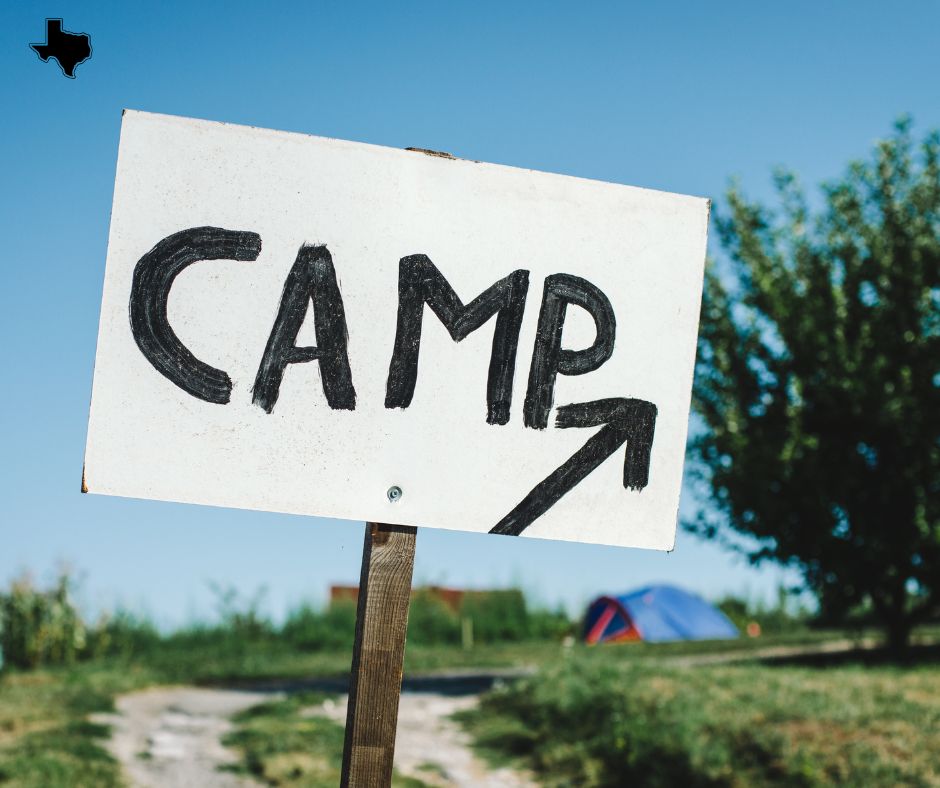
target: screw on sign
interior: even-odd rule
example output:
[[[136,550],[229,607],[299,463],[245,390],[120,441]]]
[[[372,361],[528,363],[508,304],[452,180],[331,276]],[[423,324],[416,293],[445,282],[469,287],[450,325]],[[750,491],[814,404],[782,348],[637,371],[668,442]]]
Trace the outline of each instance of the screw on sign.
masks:
[[[345,784],[389,784],[416,525],[657,549],[673,546],[686,437],[708,214],[707,200],[409,151],[128,111],[122,125],[86,454],[85,483],[89,492],[367,520],[344,770]]]

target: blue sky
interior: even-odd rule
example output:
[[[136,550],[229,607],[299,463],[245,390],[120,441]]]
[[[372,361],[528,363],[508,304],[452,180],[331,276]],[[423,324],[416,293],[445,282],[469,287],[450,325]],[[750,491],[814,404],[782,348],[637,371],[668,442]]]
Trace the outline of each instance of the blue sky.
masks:
[[[809,185],[838,175],[847,159],[862,156],[900,113],[913,113],[917,132],[940,125],[940,5],[932,2],[648,3],[149,3],[15,2],[0,8],[0,70],[4,111],[0,117],[3,249],[0,318],[3,389],[10,399],[3,411],[0,468],[0,584],[26,567],[45,580],[63,560],[85,575],[81,597],[91,609],[120,604],[147,611],[168,625],[211,611],[208,581],[235,585],[247,596],[265,584],[272,613],[301,598],[322,599],[329,583],[357,580],[363,527],[356,523],[87,496],[79,488],[121,109],[125,107],[297,131],[399,147],[424,147],[482,160],[718,198],[734,175],[752,196],[768,197],[771,167],[786,163]],[[679,582],[709,596],[732,592],[768,597],[781,578],[779,570],[750,568],[717,548],[681,534],[673,554],[519,539],[492,550],[492,537],[428,530],[419,533],[415,580],[477,586],[520,583],[545,603],[562,602],[575,610],[592,595],[658,580]],[[65,29],[90,33],[94,55],[67,80],[53,63],[42,63],[27,45],[45,39],[45,17],[63,17]]]

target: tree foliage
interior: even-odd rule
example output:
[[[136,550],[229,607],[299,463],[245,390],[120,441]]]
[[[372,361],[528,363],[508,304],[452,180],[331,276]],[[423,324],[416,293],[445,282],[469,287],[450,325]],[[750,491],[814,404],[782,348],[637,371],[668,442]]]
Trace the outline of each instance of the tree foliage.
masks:
[[[894,646],[905,644],[912,625],[938,611],[940,592],[940,140],[935,132],[916,144],[904,119],[889,138],[878,143],[869,160],[853,162],[840,180],[824,185],[819,206],[813,209],[793,175],[781,171],[775,178],[779,205],[774,211],[746,199],[734,185],[727,194],[727,210],[714,221],[727,259],[710,266],[706,278],[694,396],[699,428],[690,446],[693,464],[711,491],[715,507],[687,525],[691,530],[748,545],[734,536],[757,537],[757,547],[744,547],[753,561],[772,560],[798,567],[819,599],[823,613],[835,618],[860,605],[868,605],[886,628]]]

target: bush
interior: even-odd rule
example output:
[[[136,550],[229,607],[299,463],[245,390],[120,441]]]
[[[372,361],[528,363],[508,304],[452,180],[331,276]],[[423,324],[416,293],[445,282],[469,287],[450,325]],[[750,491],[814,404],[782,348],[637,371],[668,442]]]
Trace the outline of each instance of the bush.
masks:
[[[575,625],[563,608],[559,607],[554,610],[538,609],[529,613],[527,617],[528,621],[527,625],[529,638],[535,640],[560,640],[575,633]]]
[[[35,588],[27,576],[12,583],[9,591],[0,595],[0,646],[2,659],[0,665],[7,664],[21,668],[33,668],[43,665],[71,664],[86,646],[86,630],[80,615],[70,599],[71,580],[63,572],[52,589],[44,591]]]
[[[261,608],[268,589],[261,587],[251,598],[242,598],[237,589],[232,586],[223,587],[215,583],[210,583],[210,587],[216,598],[216,606],[220,621],[219,629],[226,635],[241,641],[256,641],[266,639],[274,633],[274,628],[269,619],[261,613]]]
[[[472,619],[474,640],[485,644],[500,641],[515,641],[529,639],[529,619],[524,596],[520,589],[511,589],[467,594],[463,598],[460,611],[462,616]]]
[[[335,600],[324,611],[318,611],[306,602],[290,611],[280,633],[286,641],[299,650],[308,651],[350,649],[354,640],[356,613],[356,603],[350,600]]]
[[[458,610],[454,611],[434,589],[418,589],[413,594],[410,607],[408,636],[409,642],[422,645],[461,644],[463,623],[469,620],[473,643],[515,642],[536,639],[560,639],[571,632],[572,624],[562,609],[551,611],[543,610],[529,611],[522,591],[518,589],[487,591],[471,591],[463,593]]]
[[[161,644],[161,636],[152,622],[146,618],[120,608],[116,613],[103,615],[95,627],[89,632],[87,652],[90,657],[94,658],[112,656],[127,658],[149,653]]]
[[[409,612],[408,631],[408,642],[421,645],[452,644],[461,643],[461,625],[460,618],[440,597],[436,592],[430,589],[418,589],[412,595]]]

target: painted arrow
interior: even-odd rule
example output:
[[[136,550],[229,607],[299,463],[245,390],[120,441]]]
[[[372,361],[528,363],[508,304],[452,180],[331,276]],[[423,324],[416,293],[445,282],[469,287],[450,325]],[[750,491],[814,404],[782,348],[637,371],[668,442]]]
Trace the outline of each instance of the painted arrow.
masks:
[[[558,408],[556,422],[557,428],[588,428],[604,425],[602,429],[590,438],[585,445],[535,487],[516,507],[491,529],[490,534],[519,535],[626,442],[623,482],[625,489],[642,490],[648,483],[651,451],[657,414],[657,407],[648,401],[624,398],[609,398],[585,403],[572,404]]]

